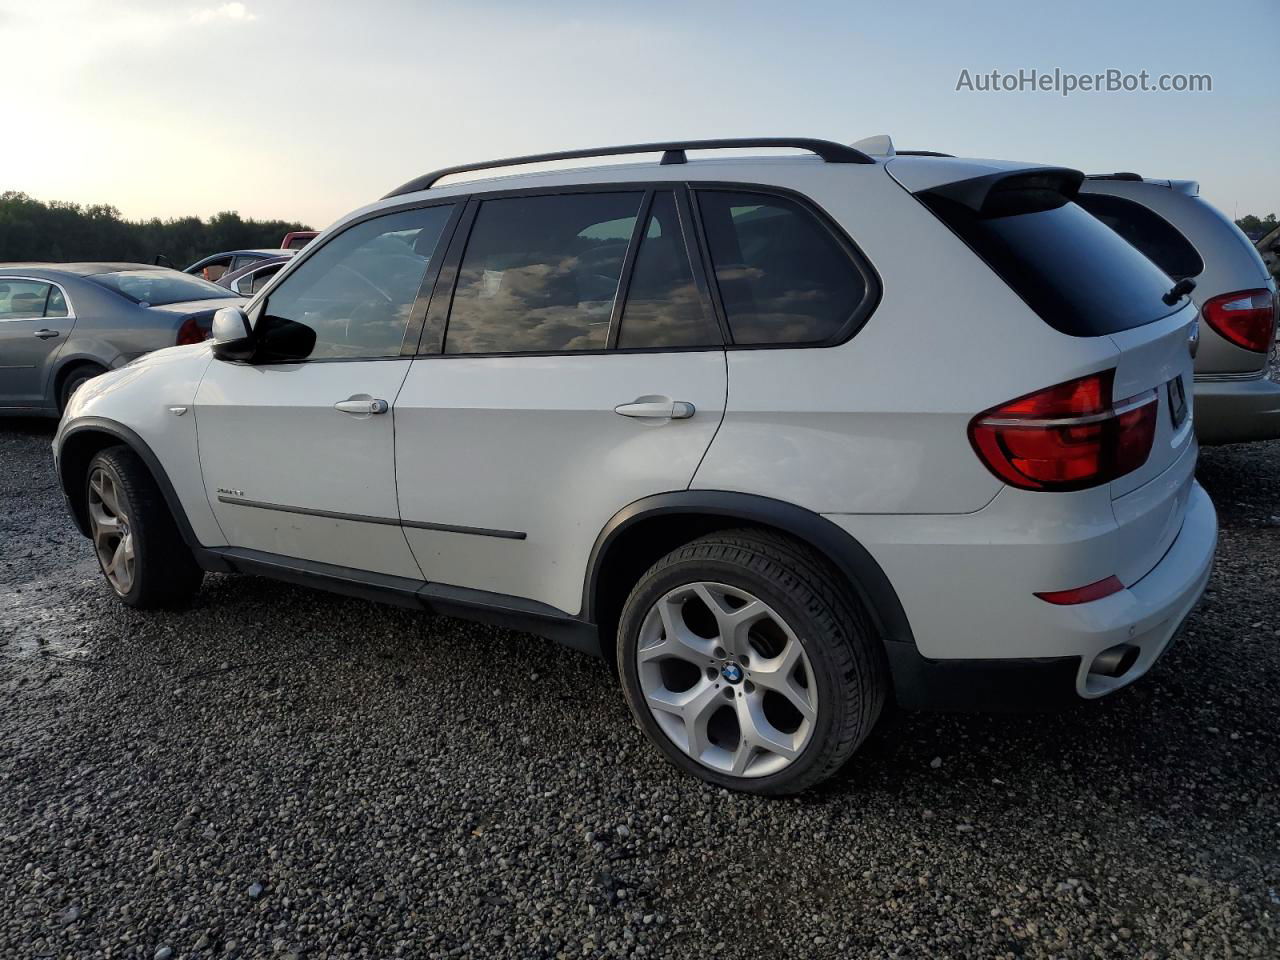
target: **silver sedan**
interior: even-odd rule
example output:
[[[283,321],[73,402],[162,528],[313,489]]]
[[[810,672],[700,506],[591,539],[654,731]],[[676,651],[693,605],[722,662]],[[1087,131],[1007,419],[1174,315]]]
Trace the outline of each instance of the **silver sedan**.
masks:
[[[214,312],[221,307],[244,302],[245,298],[208,281],[169,269],[139,263],[0,264],[0,414],[59,416],[73,390],[87,380],[155,349],[207,339]]]

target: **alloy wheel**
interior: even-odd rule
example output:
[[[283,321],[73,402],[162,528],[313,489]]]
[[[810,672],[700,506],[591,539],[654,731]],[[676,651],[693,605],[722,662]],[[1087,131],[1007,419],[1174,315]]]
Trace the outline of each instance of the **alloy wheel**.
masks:
[[[764,601],[740,588],[712,582],[695,582],[670,590],[649,609],[642,623],[636,653],[639,682],[646,707],[667,737],[681,750],[709,769],[739,777],[761,777],[778,773],[801,755],[813,735],[817,714],[817,686],[810,661],[799,638],[782,617]]]
[[[127,595],[134,585],[136,573],[136,559],[127,498],[113,475],[100,466],[91,471],[89,481],[88,512],[93,542],[102,570],[115,591],[122,596]]]

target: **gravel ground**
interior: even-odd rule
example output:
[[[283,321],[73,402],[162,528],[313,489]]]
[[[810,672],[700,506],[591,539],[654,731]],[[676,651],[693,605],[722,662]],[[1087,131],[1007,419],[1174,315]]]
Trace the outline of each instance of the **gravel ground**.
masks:
[[[789,956],[838,957],[1275,957],[1280,955],[1280,846],[1276,715],[1280,700],[1280,616],[1275,609],[1280,510],[1280,443],[1206,451],[1199,474],[1219,506],[1223,527],[1217,573],[1183,640],[1136,689],[1050,717],[893,714],[836,781],[800,798],[765,802],[705,787],[668,767],[629,722],[617,684],[600,663],[533,638],[246,577],[210,576],[190,611],[140,615],[110,600],[89,551],[66,517],[51,469],[51,424],[5,422],[0,433],[0,957]]]

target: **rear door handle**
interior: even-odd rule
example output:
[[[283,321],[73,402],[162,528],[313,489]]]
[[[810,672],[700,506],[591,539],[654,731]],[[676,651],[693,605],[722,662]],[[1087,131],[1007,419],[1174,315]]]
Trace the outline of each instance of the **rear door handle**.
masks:
[[[615,413],[626,417],[650,419],[690,419],[697,410],[692,403],[672,400],[666,397],[654,396],[643,396],[630,403],[622,404],[615,407]]]
[[[385,400],[372,398],[368,395],[359,394],[334,404],[334,409],[352,416],[365,417],[372,415],[388,413],[389,405]]]
[[[60,335],[58,331],[45,328],[35,331],[34,336],[43,340],[46,339],[54,338]]]

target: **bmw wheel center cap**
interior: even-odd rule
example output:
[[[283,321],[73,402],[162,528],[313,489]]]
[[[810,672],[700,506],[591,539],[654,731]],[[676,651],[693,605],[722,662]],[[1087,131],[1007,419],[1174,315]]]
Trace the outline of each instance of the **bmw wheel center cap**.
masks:
[[[738,664],[730,662],[724,665],[721,670],[721,674],[724,680],[731,684],[736,684],[742,681],[744,674],[743,669]]]

